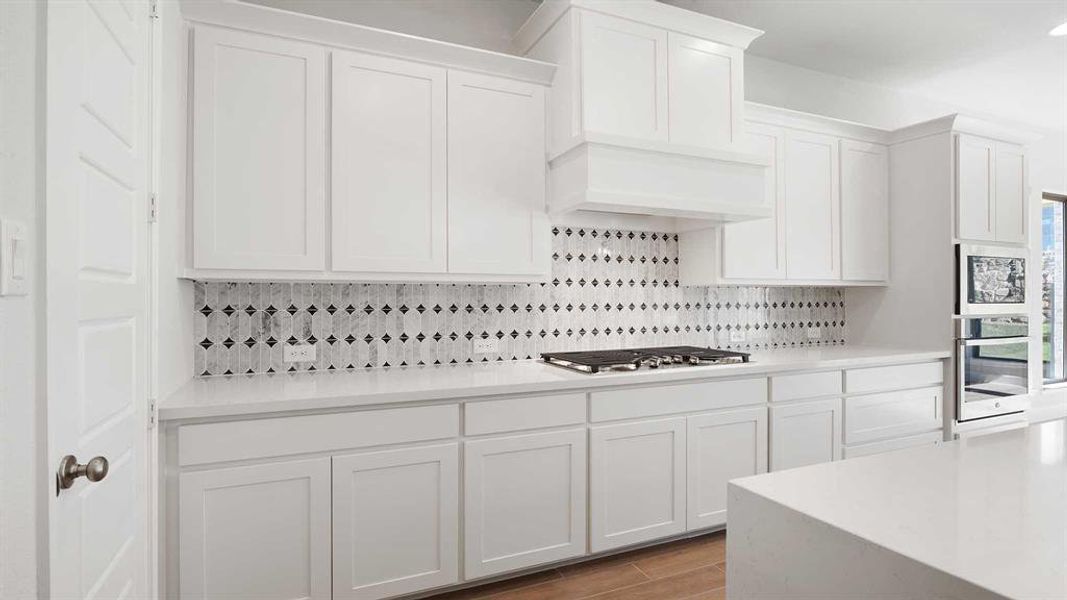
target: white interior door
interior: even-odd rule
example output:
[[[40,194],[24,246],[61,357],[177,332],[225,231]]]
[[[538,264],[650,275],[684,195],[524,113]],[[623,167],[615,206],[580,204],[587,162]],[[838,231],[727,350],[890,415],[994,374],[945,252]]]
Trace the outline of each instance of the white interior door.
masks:
[[[111,466],[105,478],[94,484],[79,476],[70,487],[50,496],[49,518],[50,580],[52,598],[147,598],[146,386],[147,380],[147,193],[149,165],[150,23],[147,0],[52,0],[47,7],[46,316],[49,463],[54,469],[65,455],[73,455],[83,464],[96,455],[107,458]]]

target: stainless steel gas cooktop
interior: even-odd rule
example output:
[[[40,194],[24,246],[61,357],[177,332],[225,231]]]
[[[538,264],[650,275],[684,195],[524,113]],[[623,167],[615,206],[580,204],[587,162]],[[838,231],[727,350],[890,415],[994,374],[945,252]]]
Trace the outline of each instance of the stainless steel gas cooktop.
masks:
[[[668,346],[664,347],[570,352],[550,352],[541,354],[541,358],[547,363],[577,371],[592,374],[609,371],[634,371],[642,367],[654,369],[664,366],[682,365],[691,366],[744,363],[749,361],[749,354],[716,349],[691,346]]]

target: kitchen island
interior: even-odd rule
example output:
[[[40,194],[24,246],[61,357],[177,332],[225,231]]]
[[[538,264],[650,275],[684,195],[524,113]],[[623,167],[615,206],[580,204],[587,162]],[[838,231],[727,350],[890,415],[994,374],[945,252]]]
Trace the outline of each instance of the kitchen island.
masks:
[[[734,480],[729,486],[728,597],[732,599],[759,598],[1018,598],[1067,598],[1067,483],[1065,421],[1054,421],[1027,428],[931,446]]]

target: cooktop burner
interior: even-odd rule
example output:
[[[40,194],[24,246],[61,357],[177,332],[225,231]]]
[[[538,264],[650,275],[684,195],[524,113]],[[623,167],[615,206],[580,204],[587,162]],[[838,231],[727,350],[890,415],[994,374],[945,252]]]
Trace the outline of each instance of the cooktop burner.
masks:
[[[581,372],[593,374],[606,371],[634,371],[641,367],[656,368],[668,365],[687,365],[694,366],[720,364],[732,364],[749,362],[749,354],[694,346],[669,346],[663,347],[570,352],[550,352],[541,354],[541,358],[547,363]]]

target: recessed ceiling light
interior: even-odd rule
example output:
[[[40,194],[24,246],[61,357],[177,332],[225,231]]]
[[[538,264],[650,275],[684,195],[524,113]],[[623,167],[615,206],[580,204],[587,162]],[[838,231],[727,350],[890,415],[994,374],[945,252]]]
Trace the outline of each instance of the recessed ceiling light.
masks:
[[[1049,32],[1049,35],[1054,36],[1067,36],[1067,22],[1056,27]]]

